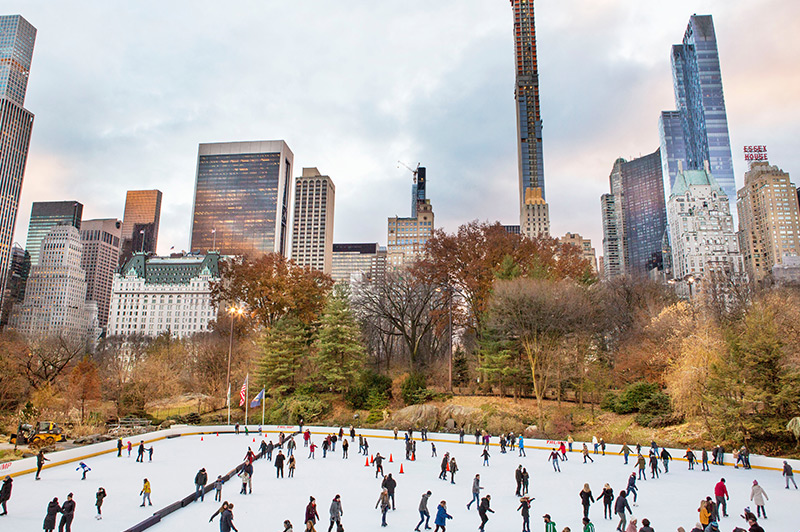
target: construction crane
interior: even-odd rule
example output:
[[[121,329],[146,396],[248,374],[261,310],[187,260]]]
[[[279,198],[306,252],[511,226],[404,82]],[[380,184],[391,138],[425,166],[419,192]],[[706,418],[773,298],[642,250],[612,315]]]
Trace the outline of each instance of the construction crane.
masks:
[[[413,169],[409,166],[401,161],[397,160],[398,165],[397,168],[401,168],[401,165],[413,173],[413,183],[416,184],[417,182],[417,177],[420,165],[420,163],[417,164],[416,169]]]

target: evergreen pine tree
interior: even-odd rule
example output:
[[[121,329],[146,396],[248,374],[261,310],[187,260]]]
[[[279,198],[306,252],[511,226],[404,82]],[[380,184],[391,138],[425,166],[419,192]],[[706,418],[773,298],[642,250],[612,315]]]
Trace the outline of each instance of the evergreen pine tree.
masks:
[[[319,327],[315,344],[316,352],[313,359],[316,367],[315,379],[318,385],[324,389],[339,392],[345,391],[353,381],[358,372],[363,366],[365,355],[365,349],[362,341],[360,328],[351,312],[348,299],[340,292],[335,292],[330,295]]]
[[[277,322],[273,327],[267,330],[261,341],[261,347],[263,354],[258,368],[257,381],[262,384],[272,393],[278,395],[288,395],[300,384],[299,379],[302,357],[309,351],[309,330],[297,318],[285,317]]]

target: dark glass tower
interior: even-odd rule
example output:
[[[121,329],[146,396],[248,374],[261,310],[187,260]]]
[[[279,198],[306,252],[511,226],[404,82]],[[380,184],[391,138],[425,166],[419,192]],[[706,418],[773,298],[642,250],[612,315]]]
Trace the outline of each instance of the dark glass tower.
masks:
[[[33,114],[24,108],[24,102],[31,64],[36,34],[36,29],[20,15],[0,16],[0,297],[4,296],[9,272],[10,256],[23,179],[34,118]]]
[[[417,205],[420,203],[424,203],[426,199],[426,168],[418,166],[417,169],[412,186],[412,205],[411,216],[412,218],[417,216]]]
[[[45,202],[33,202],[26,243],[26,250],[29,254],[32,266],[38,266],[42,241],[53,228],[60,225],[74,226],[80,232],[83,206],[79,201],[71,200],[69,201]]]
[[[669,183],[670,189],[677,174],[677,166],[674,161],[683,160],[684,170],[703,169],[705,161],[709,162],[711,172],[729,198],[736,198],[736,189],[718,49],[712,16],[692,15],[685,32],[682,44],[673,45],[671,56],[673,80],[677,112],[677,116],[667,113],[662,114],[661,126],[662,132],[662,147],[668,150],[664,155],[665,165],[669,167]],[[677,120],[681,121],[682,139],[673,140],[672,145],[664,137],[675,139]]]
[[[288,255],[288,214],[293,154],[284,141],[255,141],[205,144],[199,146],[190,249],[196,251],[214,250],[223,255],[245,255],[253,257],[272,252]]]
[[[534,15],[534,0],[511,0],[514,17],[515,51],[516,61],[516,78],[515,93],[517,117],[517,134],[519,165],[519,193],[521,209],[524,204],[527,190],[531,188],[541,188],[541,195],[545,200],[544,173],[542,139],[542,124],[539,99],[539,83]]]
[[[121,230],[121,248],[118,265],[123,266],[135,252],[156,253],[157,249],[158,235],[162,197],[162,192],[158,190],[133,190],[127,192],[124,214]]]

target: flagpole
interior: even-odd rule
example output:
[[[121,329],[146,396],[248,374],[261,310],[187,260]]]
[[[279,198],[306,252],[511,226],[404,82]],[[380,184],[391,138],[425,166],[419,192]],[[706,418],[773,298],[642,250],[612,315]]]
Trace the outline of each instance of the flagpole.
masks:
[[[265,390],[266,389],[262,388],[262,421],[261,425],[263,426],[264,425],[265,413]]]
[[[245,386],[245,425],[249,424],[248,423],[248,418],[249,396],[249,373],[246,377]]]

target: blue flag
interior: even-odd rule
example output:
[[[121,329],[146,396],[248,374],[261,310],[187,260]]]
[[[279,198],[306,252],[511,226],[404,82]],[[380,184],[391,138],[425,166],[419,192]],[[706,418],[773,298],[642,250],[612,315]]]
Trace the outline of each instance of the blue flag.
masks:
[[[252,408],[256,408],[254,407],[260,406],[263,399],[264,398],[265,390],[263,387],[262,389],[252,401],[251,400],[250,407]]]

